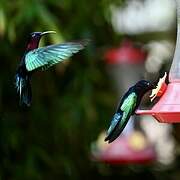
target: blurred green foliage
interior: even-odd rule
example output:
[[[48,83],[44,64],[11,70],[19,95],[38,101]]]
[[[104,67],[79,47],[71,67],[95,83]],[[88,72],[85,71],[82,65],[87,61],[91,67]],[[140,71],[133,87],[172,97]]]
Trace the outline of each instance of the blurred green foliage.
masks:
[[[1,46],[0,51],[1,62],[0,69],[0,163],[0,179],[4,180],[37,180],[74,179],[106,179],[119,177],[124,178],[142,179],[142,177],[150,179],[168,178],[168,173],[155,174],[150,171],[148,167],[140,167],[139,169],[132,167],[112,167],[91,161],[90,146],[92,141],[94,141],[102,130],[107,127],[114,108],[118,98],[110,86],[111,84],[103,60],[103,53],[106,48],[120,42],[121,37],[114,33],[111,26],[109,8],[111,4],[121,5],[124,0],[92,0],[88,1],[82,0],[77,1],[73,0],[31,0],[27,1],[21,0],[12,1],[0,0],[0,42]],[[92,40],[90,44],[87,48],[76,55],[69,61],[58,65],[45,72],[37,72],[33,77],[32,83],[33,95],[33,100],[32,107],[27,110],[21,109],[18,105],[18,99],[14,85],[14,77],[15,71],[25,47],[26,41],[29,33],[35,31],[45,31],[48,30],[54,30],[58,33],[42,38],[41,45],[44,45],[77,39],[88,38]]]
[[[87,1],[81,0],[77,1],[71,0],[33,0],[25,1],[21,0],[13,1],[0,0],[0,32],[1,46],[0,50],[1,62],[0,70],[1,74],[0,79],[0,110],[1,114],[0,125],[0,152],[1,156],[0,167],[0,179],[15,179],[19,180],[38,179],[58,179],[62,178],[77,179],[84,177],[91,179],[98,174],[95,163],[91,162],[90,155],[90,144],[97,136],[100,131],[105,128],[105,124],[110,117],[113,107],[113,97],[109,82],[102,59],[103,47],[108,46],[120,40],[113,33],[109,20],[109,6],[113,3],[120,3],[121,1],[113,0],[95,0]],[[62,63],[46,72],[39,72],[34,75],[32,80],[33,96],[33,102],[32,107],[27,110],[21,109],[18,105],[18,98],[15,91],[14,84],[14,77],[15,71],[25,47],[26,41],[29,33],[35,31],[44,31],[47,30],[55,30],[58,34],[49,36],[43,39],[41,45],[60,42],[77,39],[88,38],[92,40],[90,45],[83,51],[76,55],[67,63]]]

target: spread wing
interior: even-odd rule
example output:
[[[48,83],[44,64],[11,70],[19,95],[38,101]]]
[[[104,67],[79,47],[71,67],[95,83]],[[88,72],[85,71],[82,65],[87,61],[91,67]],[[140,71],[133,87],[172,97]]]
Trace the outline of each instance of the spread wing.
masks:
[[[117,110],[117,111],[113,117],[112,121],[111,122],[110,126],[107,133],[107,138],[106,136],[105,141],[108,141],[110,143],[116,139],[121,133],[125,127],[130,117],[133,113],[135,109],[137,100],[137,95],[135,93],[131,93],[126,97],[124,101],[121,105]]]
[[[68,42],[63,44],[59,44],[53,45],[48,46],[35,49],[27,53],[25,57],[25,62],[26,68],[28,71],[32,71],[38,68],[40,68],[43,70],[45,70],[53,65],[58,63],[69,58],[70,57],[74,54],[83,49],[87,43],[87,42],[85,39],[84,41],[76,42]]]

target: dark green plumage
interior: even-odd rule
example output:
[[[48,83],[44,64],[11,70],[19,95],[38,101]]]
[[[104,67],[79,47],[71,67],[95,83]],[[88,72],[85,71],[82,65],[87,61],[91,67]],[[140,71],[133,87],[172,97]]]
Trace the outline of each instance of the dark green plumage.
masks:
[[[17,69],[15,77],[16,83],[17,92],[19,96],[20,105],[25,106],[29,106],[31,105],[32,97],[31,86],[30,82],[32,74],[38,69],[45,70],[54,65],[69,58],[70,57],[74,54],[81,50],[86,46],[88,42],[87,40],[83,40],[75,42],[69,42],[61,44],[57,44],[44,47],[38,48],[39,42],[42,36],[48,33],[55,33],[52,31],[49,31],[45,32],[37,32],[31,33],[29,39],[26,50]]]
[[[125,127],[131,115],[132,115],[136,112],[135,111],[139,105],[142,98],[145,93],[149,90],[153,89],[154,86],[149,82],[144,80],[142,80],[138,82],[127,91],[122,98],[114,115],[111,121],[111,123],[107,133],[107,138],[106,136],[105,141],[107,141],[110,143],[114,141],[121,133]]]

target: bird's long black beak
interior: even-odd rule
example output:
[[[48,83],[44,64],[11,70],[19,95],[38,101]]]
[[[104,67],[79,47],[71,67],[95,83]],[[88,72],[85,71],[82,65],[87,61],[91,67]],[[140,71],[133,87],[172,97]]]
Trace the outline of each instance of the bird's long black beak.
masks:
[[[46,34],[55,33],[57,32],[54,31],[44,31],[46,32],[42,32],[41,35],[42,36]]]

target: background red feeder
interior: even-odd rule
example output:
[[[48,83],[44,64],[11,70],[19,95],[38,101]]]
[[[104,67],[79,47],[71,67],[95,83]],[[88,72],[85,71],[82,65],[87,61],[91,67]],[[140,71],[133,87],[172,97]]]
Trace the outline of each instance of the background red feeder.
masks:
[[[156,159],[156,155],[154,147],[149,143],[148,144],[147,140],[140,132],[136,132],[132,131],[134,132],[129,134],[122,134],[117,140],[110,144],[103,141],[106,135],[105,133],[101,133],[96,143],[93,143],[92,154],[94,160],[104,162],[110,164],[137,164],[152,163]],[[141,72],[144,66],[144,61],[147,55],[146,51],[139,46],[136,46],[134,42],[130,40],[123,40],[119,47],[110,49],[105,53],[104,58],[108,66],[108,70],[111,77],[114,81],[118,92],[119,92],[129,89],[129,85],[136,81],[140,79],[138,73]],[[133,127],[134,121],[131,120],[129,126]],[[130,76],[126,76],[127,71],[133,73],[128,75]],[[123,88],[122,86],[123,83]]]
[[[96,142],[97,143],[93,143],[92,152],[92,156],[94,160],[104,162],[110,164],[147,164],[154,162],[156,159],[156,154],[154,146],[153,146],[149,143],[147,141],[143,135],[139,132],[135,132],[130,136],[120,136],[117,140],[110,144],[109,144],[104,141],[105,135],[105,133],[101,133]]]
[[[169,83],[165,92],[158,102],[153,106],[151,110],[140,110],[136,111],[136,114],[146,114],[151,115],[155,118],[160,122],[171,123],[175,123],[180,122],[180,0],[178,0],[176,1],[177,5],[177,28],[178,26],[177,35],[177,39],[175,53],[174,57],[170,71],[169,76]]]
[[[136,47],[132,41],[128,40],[124,40],[121,44],[119,48],[114,48],[110,49],[105,53],[104,58],[105,59],[107,64],[134,64],[143,63],[145,59],[147,54],[142,48]]]

